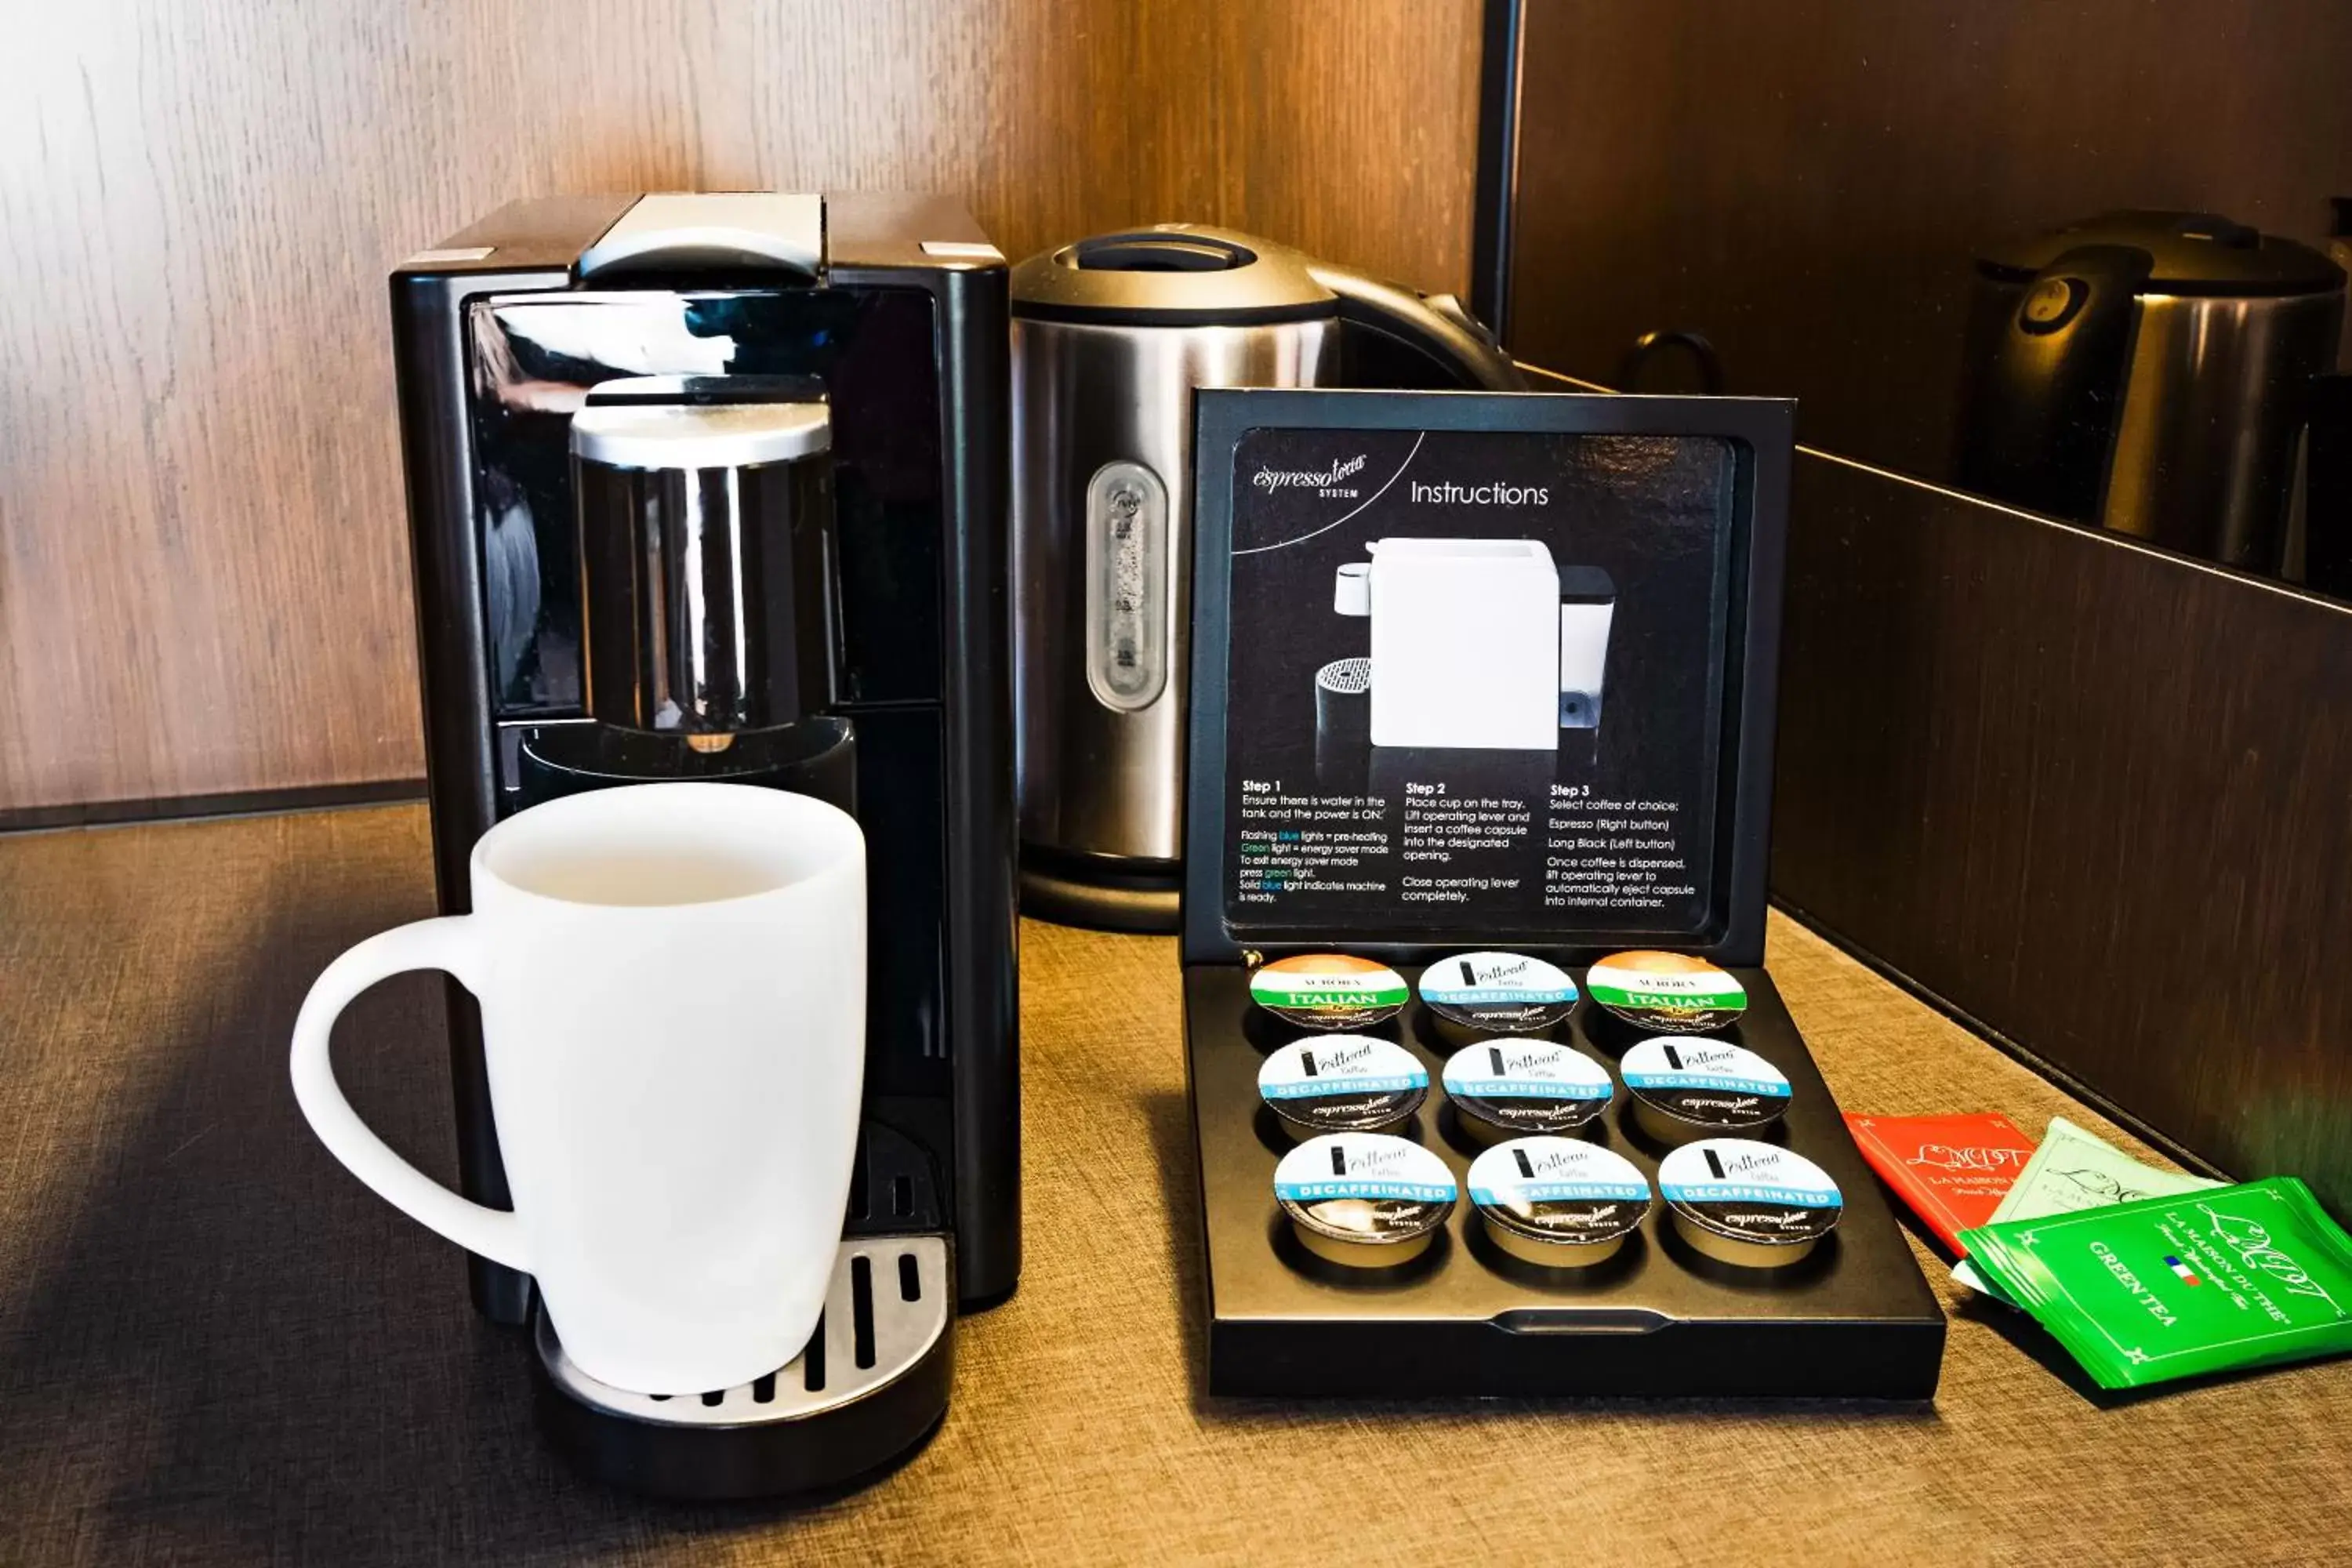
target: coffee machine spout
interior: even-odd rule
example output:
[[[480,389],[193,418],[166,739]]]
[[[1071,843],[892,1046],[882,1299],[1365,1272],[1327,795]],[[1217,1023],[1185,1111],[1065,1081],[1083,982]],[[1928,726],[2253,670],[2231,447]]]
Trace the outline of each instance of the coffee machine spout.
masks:
[[[855,743],[849,721],[824,713],[836,699],[830,412],[821,388],[791,377],[627,377],[593,387],[572,421],[570,438],[579,538],[586,724],[543,727],[524,737],[521,759],[526,791],[534,800],[614,784],[692,778],[761,784],[818,796],[856,814]]]
[[[1371,613],[1370,563],[1350,562],[1339,566],[1335,574],[1333,610],[1336,614],[1349,617],[1369,617]]]

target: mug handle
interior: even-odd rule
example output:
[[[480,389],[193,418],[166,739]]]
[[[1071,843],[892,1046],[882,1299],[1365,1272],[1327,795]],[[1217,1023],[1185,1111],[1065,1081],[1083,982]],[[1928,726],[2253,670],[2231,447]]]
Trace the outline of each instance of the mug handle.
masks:
[[[362,991],[390,975],[422,969],[444,970],[478,995],[480,954],[471,916],[447,916],[414,922],[368,938],[334,959],[312,984],[294,1026],[290,1068],[297,1102],[315,1132],[331,1153],[374,1193],[418,1222],[474,1253],[523,1273],[532,1272],[518,1215],[473,1203],[424,1174],[387,1146],[353,1111],[334,1078],[328,1047],[335,1017]]]

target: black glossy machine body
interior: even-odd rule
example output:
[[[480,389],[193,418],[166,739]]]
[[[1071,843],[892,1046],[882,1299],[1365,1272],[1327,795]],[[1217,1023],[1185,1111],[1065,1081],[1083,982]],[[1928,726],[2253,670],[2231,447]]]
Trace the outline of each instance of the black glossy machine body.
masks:
[[[2317,250],[2210,213],[2120,212],[1990,250],[1979,258],[1968,325],[1954,474],[1963,487],[2000,501],[2133,535],[2172,549],[2266,574],[2295,569],[2298,447],[2311,416],[2315,379],[2334,369],[2345,312],[2345,273]]]
[[[1001,256],[957,204],[923,196],[730,195],[551,198],[513,204],[395,269],[391,292],[410,507],[436,876],[442,910],[466,910],[470,847],[500,817],[551,795],[662,777],[734,779],[822,795],[853,810],[866,835],[870,922],[865,1126],[834,1299],[804,1359],[751,1386],[671,1404],[586,1384],[540,1320],[538,1363],[551,1431],[595,1473],[646,1491],[724,1497],[838,1485],[909,1449],[944,1414],[954,1314],[1009,1295],[1020,1268],[1014,838],[1006,603],[1006,271]],[[477,1202],[507,1205],[475,1005],[453,984],[449,1010],[462,1187]],[[530,1279],[471,1258],[472,1298],[492,1320],[520,1327],[534,1318]],[[719,430],[681,461],[643,438],[666,417]]]

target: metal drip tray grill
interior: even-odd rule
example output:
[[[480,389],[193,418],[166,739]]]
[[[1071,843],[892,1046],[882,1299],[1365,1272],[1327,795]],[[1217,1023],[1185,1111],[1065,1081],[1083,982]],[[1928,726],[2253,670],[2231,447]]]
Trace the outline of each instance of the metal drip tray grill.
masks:
[[[943,1236],[916,1235],[845,1239],[840,1250],[823,1315],[809,1346],[789,1365],[749,1384],[695,1395],[648,1395],[619,1390],[585,1375],[567,1356],[546,1313],[538,1313],[535,1327],[536,1352],[554,1388],[576,1401],[635,1421],[677,1426],[712,1428],[806,1420],[863,1399],[923,1361],[946,1335],[956,1307],[950,1246]]]
[[[1353,695],[1368,692],[1371,683],[1371,662],[1369,658],[1354,657],[1330,661],[1317,672],[1316,682],[1318,689],[1341,695]]]
[[[810,1342],[791,1363],[743,1385],[692,1394],[659,1397],[624,1391],[590,1378],[571,1362],[543,1310],[535,1315],[533,1367],[541,1420],[554,1444],[585,1472],[604,1481],[662,1498],[709,1500],[747,1499],[833,1489],[877,1473],[916,1452],[944,1418],[951,1388],[958,1291],[953,1239],[946,1234],[939,1179],[927,1152],[887,1124],[868,1120],[856,1157],[845,1228],[822,1315]]]

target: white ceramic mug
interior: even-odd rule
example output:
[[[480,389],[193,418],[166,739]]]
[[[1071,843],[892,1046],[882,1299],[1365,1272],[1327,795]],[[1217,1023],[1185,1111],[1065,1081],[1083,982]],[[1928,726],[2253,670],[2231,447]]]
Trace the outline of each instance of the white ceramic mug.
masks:
[[[776,1370],[797,1355],[814,1330],[833,1271],[847,1199],[861,1105],[866,966],[864,836],[851,816],[814,798],[741,784],[676,782],[604,789],[558,799],[519,813],[484,834],[470,856],[471,914],[417,921],[369,938],[333,961],[313,984],[294,1026],[291,1068],[299,1107],[327,1147],[369,1187],[411,1216],[470,1250],[537,1277],[542,1302],[571,1359],[590,1376],[632,1393],[682,1394],[735,1386]],[[514,1207],[510,1214],[468,1202],[404,1162],[357,1117],[335,1082],[328,1051],[331,1022],[354,996],[388,974],[425,968],[448,971],[479,1000],[493,1113]]]

